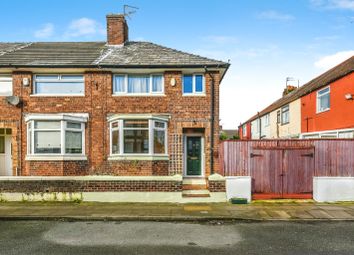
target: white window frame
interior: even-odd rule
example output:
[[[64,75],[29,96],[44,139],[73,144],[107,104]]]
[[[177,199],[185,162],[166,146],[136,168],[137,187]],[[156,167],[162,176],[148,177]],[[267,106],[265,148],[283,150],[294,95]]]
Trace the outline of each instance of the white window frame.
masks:
[[[0,91],[0,97],[3,96],[12,96],[13,94],[13,82],[12,75],[9,74],[8,76],[7,74],[5,75],[1,74],[0,77],[0,85],[2,82],[7,83],[11,83],[11,92],[7,94],[5,93],[1,93]]]
[[[340,138],[339,135],[345,133],[352,133],[354,137],[354,129],[352,128],[349,129],[343,129],[333,130],[329,130],[314,132],[309,132],[300,134],[300,139],[322,139],[327,137],[343,139],[354,139],[352,138]]]
[[[160,96],[164,95],[165,91],[164,75],[161,73],[141,74],[120,74],[118,73],[113,75],[113,80],[112,84],[113,84],[112,92],[113,96]],[[147,93],[129,93],[128,90],[128,78],[130,75],[137,76],[141,75],[142,76],[148,76],[150,77],[149,82],[149,92]],[[162,76],[162,91],[157,91],[155,92],[151,89],[153,89],[153,76]],[[115,89],[116,81],[115,77],[118,76],[124,76],[124,92],[116,92]]]
[[[247,126],[245,123],[242,127],[242,136],[245,137],[247,136]]]
[[[264,124],[266,127],[270,125],[270,114],[268,114],[270,113],[266,114],[264,118],[265,119],[264,123],[265,122]]]
[[[290,122],[290,106],[289,104],[284,106],[281,108],[281,124],[284,125],[289,124]],[[284,112],[284,108],[287,108],[288,118],[287,122],[284,122],[284,120],[283,115],[285,111]]]
[[[54,74],[47,73],[43,74],[35,74],[33,77],[33,90],[31,96],[57,97],[57,96],[61,97],[80,96],[85,96],[85,75],[81,73],[75,74],[76,73],[66,74]],[[36,92],[37,88],[36,86],[37,82],[52,82],[55,80],[51,79],[45,79],[37,80],[37,76],[58,76],[58,79],[54,81],[58,83],[72,82],[83,83],[84,89],[83,88],[83,93],[75,93],[69,94],[53,93],[46,94],[38,93]],[[82,76],[82,80],[75,79],[69,80],[71,79],[62,79],[62,76]]]
[[[121,118],[109,120],[110,148],[110,157],[121,156],[130,156],[137,157],[141,156],[143,157],[150,156],[148,157],[161,156],[168,156],[168,120],[164,119],[154,118],[156,117],[148,118],[130,117],[132,118]],[[143,129],[148,130],[149,136],[148,135],[149,142],[149,146],[148,153],[124,153],[124,130],[141,130]],[[154,129],[161,130],[165,131],[165,153],[154,153]],[[148,120],[148,128],[124,128],[124,120],[135,120],[133,119],[140,120]],[[112,153],[113,138],[112,131],[119,129],[119,153]],[[165,123],[165,128],[155,128],[155,123],[156,122],[161,122]],[[115,123],[118,122],[118,128],[113,128],[113,123]]]
[[[182,76],[182,92],[183,96],[205,96],[206,91],[205,86],[205,77],[203,73],[194,73],[192,74],[188,73],[184,73]],[[192,75],[192,90],[191,94],[190,92],[185,93],[184,90],[184,76],[186,75]],[[202,85],[203,89],[202,92],[196,92],[196,77],[197,75],[201,75],[202,77]]]
[[[328,94],[329,94],[329,103],[330,101],[330,86],[328,86],[324,88],[317,91],[316,96],[316,113],[321,113],[327,111],[331,110],[330,109],[330,107],[326,108],[321,110],[320,107],[320,98]],[[325,90],[328,89],[328,92],[325,93],[321,95],[319,95],[319,93]]]
[[[27,141],[27,153],[26,160],[87,160],[85,149],[85,126],[88,118],[88,114],[58,114],[48,115],[43,114],[39,115],[30,115],[25,118],[27,129],[27,139],[32,139]],[[34,133],[37,131],[54,131],[52,130],[60,131],[61,147],[61,153],[35,153],[34,138]],[[82,136],[82,153],[66,153],[65,151],[66,147],[65,140],[66,131],[81,132]],[[60,129],[34,129],[35,125],[34,125],[36,121],[49,121],[60,122]],[[81,123],[81,129],[67,128],[67,123]]]

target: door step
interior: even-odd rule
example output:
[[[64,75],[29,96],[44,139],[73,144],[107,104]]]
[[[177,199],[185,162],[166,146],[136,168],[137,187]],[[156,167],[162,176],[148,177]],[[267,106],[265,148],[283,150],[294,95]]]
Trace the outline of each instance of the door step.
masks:
[[[207,190],[208,188],[206,180],[204,178],[200,178],[196,179],[190,178],[192,179],[183,179],[182,189],[185,191],[186,190]]]
[[[205,189],[200,189],[202,190],[183,190],[182,193],[182,197],[210,197],[210,191]]]

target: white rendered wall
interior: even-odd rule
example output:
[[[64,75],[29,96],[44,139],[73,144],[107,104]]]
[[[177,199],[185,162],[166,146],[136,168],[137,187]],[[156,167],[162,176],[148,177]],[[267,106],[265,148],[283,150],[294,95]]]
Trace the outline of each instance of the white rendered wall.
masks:
[[[230,177],[225,177],[226,179],[226,191],[227,199],[230,199],[234,197],[237,198],[246,198],[250,203],[251,199],[251,176],[228,176]]]
[[[320,202],[326,202],[347,201],[354,201],[354,177],[313,177],[313,200]]]

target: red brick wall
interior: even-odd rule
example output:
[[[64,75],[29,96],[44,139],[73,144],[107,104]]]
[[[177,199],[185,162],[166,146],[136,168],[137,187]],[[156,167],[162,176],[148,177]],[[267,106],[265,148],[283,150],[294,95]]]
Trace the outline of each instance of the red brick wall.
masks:
[[[90,180],[47,180],[39,181],[35,180],[31,181],[27,180],[25,181],[0,181],[0,192],[14,192],[31,193],[37,192],[41,193],[52,192],[120,192],[124,191],[125,192],[129,191],[134,192],[182,192],[182,181],[147,181],[141,180],[124,181],[116,180],[108,181],[104,180],[100,181]]]
[[[128,28],[124,15],[107,15],[107,41],[109,45],[120,45],[124,43],[128,40]]]
[[[205,74],[206,84],[206,96],[190,97],[182,96],[182,73],[177,71],[164,73],[165,89],[165,96],[112,96],[112,74],[108,72],[85,72],[85,96],[79,97],[41,97],[31,96],[32,86],[32,74],[27,72],[13,72],[14,95],[20,96],[23,103],[23,115],[29,113],[89,113],[89,119],[85,129],[85,149],[88,160],[83,162],[79,161],[75,162],[69,161],[61,162],[57,161],[47,162],[25,160],[27,152],[27,136],[25,123],[21,116],[21,108],[9,106],[1,100],[0,124],[13,129],[13,141],[14,174],[17,169],[20,175],[76,175],[99,174],[126,175],[165,175],[182,174],[182,136],[185,128],[203,129],[205,141],[205,165],[206,175],[210,175],[210,108],[211,80],[209,76]],[[109,132],[107,118],[108,114],[118,114],[120,113],[155,113],[167,113],[172,116],[168,124],[169,153],[170,161],[109,161]],[[215,92],[214,153],[214,171],[218,172],[219,114],[219,87],[220,73],[213,73],[215,81]],[[24,77],[31,79],[30,86],[26,87],[21,86]],[[177,82],[176,86],[171,86],[169,81],[174,77]],[[21,150],[16,148],[17,143]]]

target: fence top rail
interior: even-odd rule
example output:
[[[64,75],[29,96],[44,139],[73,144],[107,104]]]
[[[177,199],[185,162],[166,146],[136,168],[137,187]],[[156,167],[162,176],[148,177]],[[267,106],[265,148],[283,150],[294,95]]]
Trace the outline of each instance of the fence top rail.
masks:
[[[354,142],[354,138],[313,138],[311,139],[260,139],[262,140],[257,139],[253,139],[231,140],[223,140],[219,142],[222,143],[231,143],[250,142],[278,142],[276,141],[285,142],[293,142],[320,141],[343,141]]]
[[[252,149],[267,150],[302,150],[313,149],[316,147],[314,146],[252,146]]]

